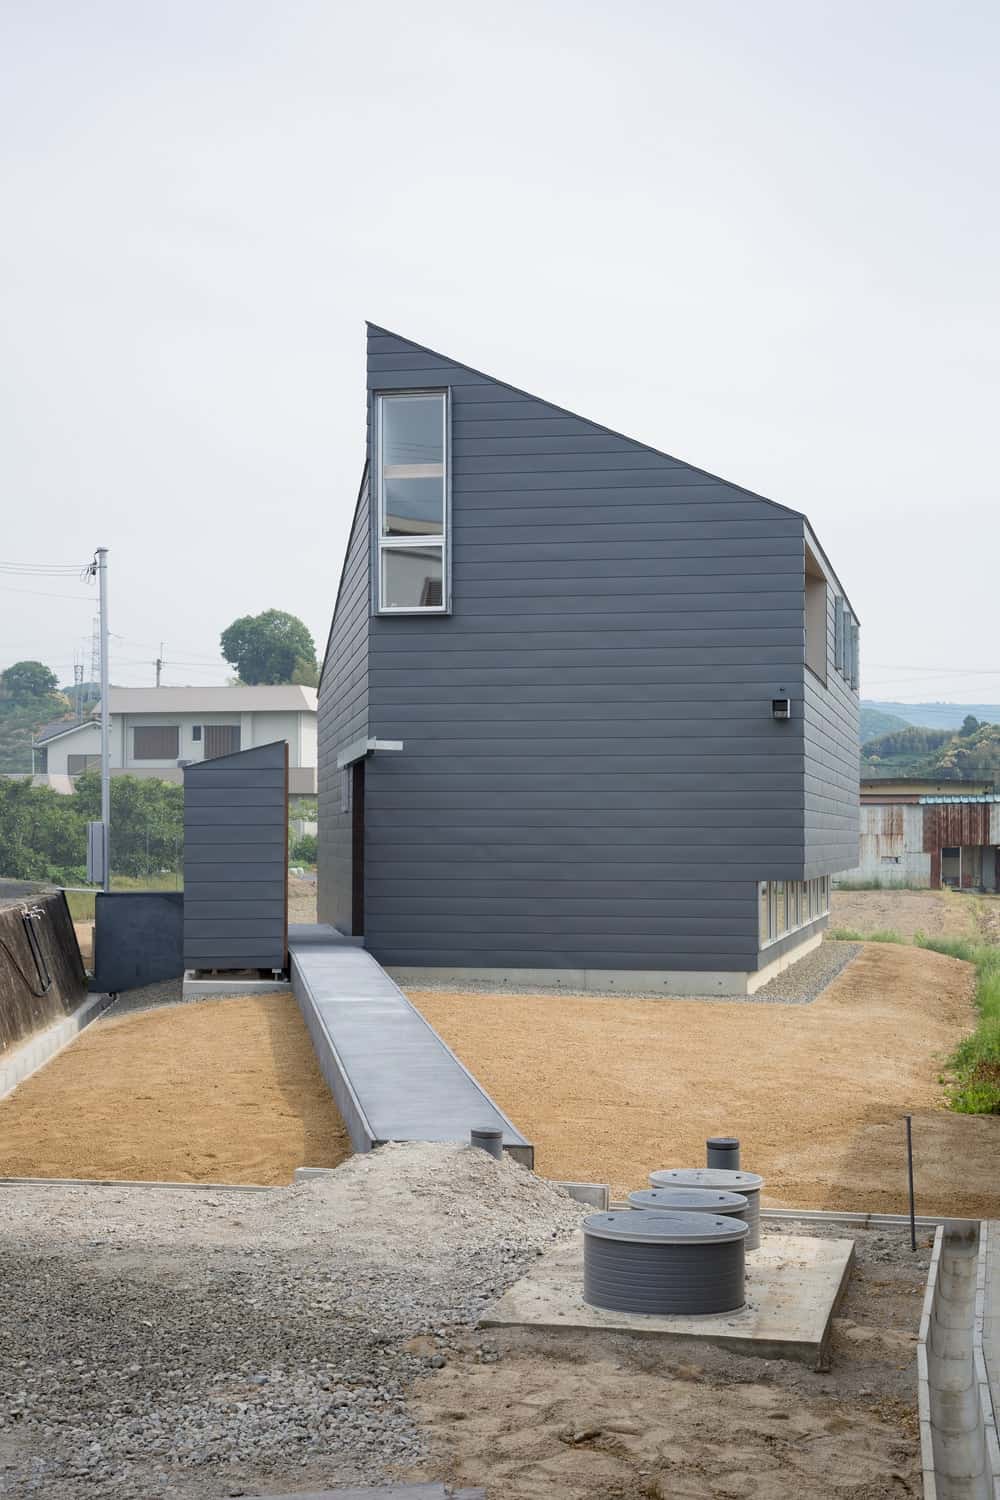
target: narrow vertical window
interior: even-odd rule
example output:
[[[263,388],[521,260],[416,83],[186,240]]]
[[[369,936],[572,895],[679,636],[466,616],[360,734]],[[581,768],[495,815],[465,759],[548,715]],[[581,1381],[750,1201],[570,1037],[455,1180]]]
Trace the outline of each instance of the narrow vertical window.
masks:
[[[445,392],[431,392],[409,395],[385,395],[377,397],[378,553],[378,604],[381,612],[444,612],[447,604],[447,397]]]

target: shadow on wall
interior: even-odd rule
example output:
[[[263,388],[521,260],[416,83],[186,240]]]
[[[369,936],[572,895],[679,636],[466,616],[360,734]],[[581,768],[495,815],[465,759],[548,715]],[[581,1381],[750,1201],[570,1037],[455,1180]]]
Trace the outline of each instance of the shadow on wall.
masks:
[[[27,1042],[30,1037],[75,1011],[86,1000],[86,975],[65,895],[59,892],[20,899],[0,906],[0,1054]]]

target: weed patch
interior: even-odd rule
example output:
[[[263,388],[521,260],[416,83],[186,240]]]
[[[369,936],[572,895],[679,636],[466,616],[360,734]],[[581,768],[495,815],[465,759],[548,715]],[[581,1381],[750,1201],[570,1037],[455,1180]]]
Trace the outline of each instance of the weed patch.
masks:
[[[1000,1113],[1000,947],[962,938],[930,938],[918,933],[914,940],[918,946],[972,963],[976,970],[975,999],[979,1017],[976,1030],[960,1044],[950,1061],[954,1079],[950,1092],[950,1107],[962,1113]]]
[[[834,941],[871,942],[902,944],[906,941],[898,932],[889,929],[879,930],[869,934],[865,934],[858,930],[849,928],[829,928],[826,934],[827,938]]]

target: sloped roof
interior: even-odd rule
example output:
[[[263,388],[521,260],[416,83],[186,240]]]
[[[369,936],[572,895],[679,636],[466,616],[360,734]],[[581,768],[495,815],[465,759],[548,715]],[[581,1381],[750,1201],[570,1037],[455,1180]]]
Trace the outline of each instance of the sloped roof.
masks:
[[[283,684],[254,686],[198,686],[147,688],[112,686],[110,690],[110,714],[204,712],[252,712],[279,711],[316,712],[317,693],[315,688]]]
[[[34,736],[33,743],[37,745],[83,728],[90,727],[94,721],[88,717],[83,719],[54,721],[42,726]]]
[[[861,621],[806,514],[736,482],[725,478],[701,467],[583,415],[468,364],[413,340],[383,325],[366,320],[367,333],[389,337],[407,345],[419,354],[431,356],[456,369],[464,370],[531,401],[537,401],[563,415],[585,423],[593,429],[622,440],[637,448],[679,464],[695,473],[701,474],[766,505],[802,520],[806,525],[811,545],[820,554],[851,612],[855,620]]]

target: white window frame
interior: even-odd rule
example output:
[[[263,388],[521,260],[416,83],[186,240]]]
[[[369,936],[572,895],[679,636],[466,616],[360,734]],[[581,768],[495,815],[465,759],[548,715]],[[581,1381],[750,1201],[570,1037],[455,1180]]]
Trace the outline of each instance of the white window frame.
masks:
[[[373,423],[375,436],[375,535],[373,541],[374,563],[373,594],[376,614],[389,616],[413,616],[446,615],[451,612],[450,534],[451,528],[451,449],[450,390],[446,388],[418,388],[409,390],[388,390],[374,393]],[[443,530],[441,534],[391,537],[385,535],[384,477],[382,459],[384,402],[388,400],[439,397],[442,406],[443,506]],[[383,603],[383,557],[386,552],[407,550],[415,547],[440,547],[442,560],[442,601],[440,605],[391,606]]]
[[[820,876],[807,881],[787,880],[758,882],[758,918],[759,952],[830,914],[830,876]],[[785,907],[785,926],[779,926],[775,887],[778,883],[783,886],[783,903]],[[766,925],[767,937],[762,936]]]

